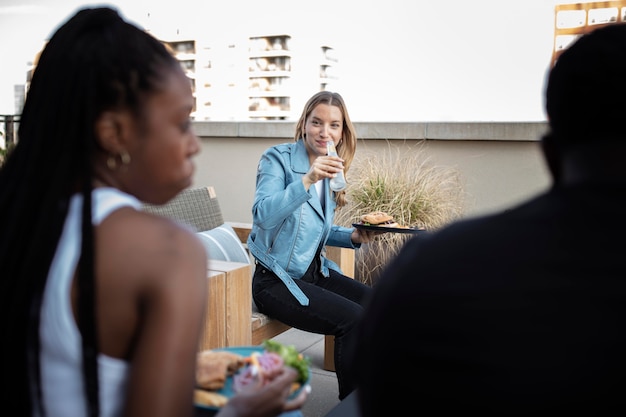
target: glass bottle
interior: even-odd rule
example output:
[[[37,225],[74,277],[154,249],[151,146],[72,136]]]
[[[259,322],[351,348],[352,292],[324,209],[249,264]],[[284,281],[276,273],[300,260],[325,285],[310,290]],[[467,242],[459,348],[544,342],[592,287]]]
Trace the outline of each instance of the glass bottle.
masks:
[[[336,192],[344,190],[347,186],[343,170],[338,172],[334,178],[330,178],[330,189]],[[327,141],[327,156],[338,156],[336,151],[335,146],[333,141]]]

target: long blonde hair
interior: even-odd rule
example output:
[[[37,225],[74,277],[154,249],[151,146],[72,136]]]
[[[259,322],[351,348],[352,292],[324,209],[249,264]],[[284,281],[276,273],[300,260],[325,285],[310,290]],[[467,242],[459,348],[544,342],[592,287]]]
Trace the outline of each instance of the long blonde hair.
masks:
[[[305,136],[305,127],[307,119],[318,104],[322,103],[338,107],[342,113],[343,119],[342,138],[336,146],[337,153],[344,161],[344,174],[346,177],[355,154],[357,141],[357,137],[356,130],[350,119],[345,103],[342,97],[339,93],[327,91],[320,91],[314,95],[308,100],[298,121],[295,130],[294,141],[298,141]],[[339,192],[335,192],[335,196],[338,208],[344,206],[347,202],[345,196],[345,190]]]

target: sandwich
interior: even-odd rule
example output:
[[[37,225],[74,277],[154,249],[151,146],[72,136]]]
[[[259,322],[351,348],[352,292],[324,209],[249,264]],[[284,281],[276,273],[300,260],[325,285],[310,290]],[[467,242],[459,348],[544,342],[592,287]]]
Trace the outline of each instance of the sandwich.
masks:
[[[400,227],[398,223],[394,220],[392,216],[382,211],[375,211],[368,213],[361,216],[361,222],[363,225],[370,226],[395,227]]]
[[[217,390],[223,388],[226,382],[227,377],[233,375],[237,370],[245,365],[246,360],[243,356],[227,351],[220,351],[207,350],[197,353],[196,378],[196,384],[198,388],[209,390]]]
[[[298,379],[292,384],[291,391],[292,395],[301,388],[304,384],[308,383],[310,376],[310,359],[298,352],[294,346],[290,345],[285,345],[279,342],[267,339],[263,343],[264,352],[253,352],[250,356],[248,365],[233,376],[233,391],[240,392],[244,390],[247,386],[260,382],[261,386],[267,382],[266,375],[274,373],[276,369],[279,369],[286,365],[292,368],[298,372]]]
[[[210,407],[220,408],[224,406],[229,401],[228,397],[219,393],[213,391],[209,391],[204,389],[200,389],[196,388],[194,391],[194,403]]]
[[[302,384],[306,383],[309,379],[310,358],[298,352],[293,345],[285,345],[273,340],[265,340],[262,345],[267,352],[278,354],[284,362],[284,364],[293,368],[297,371],[299,375],[298,382]]]

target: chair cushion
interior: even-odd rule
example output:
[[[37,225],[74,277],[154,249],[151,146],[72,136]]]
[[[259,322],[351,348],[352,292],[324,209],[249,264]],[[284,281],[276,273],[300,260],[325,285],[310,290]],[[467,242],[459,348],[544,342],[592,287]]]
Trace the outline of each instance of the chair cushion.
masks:
[[[205,231],[196,233],[204,245],[209,259],[220,260],[232,262],[250,263],[250,259],[246,250],[233,229],[229,224],[225,223],[218,227]]]

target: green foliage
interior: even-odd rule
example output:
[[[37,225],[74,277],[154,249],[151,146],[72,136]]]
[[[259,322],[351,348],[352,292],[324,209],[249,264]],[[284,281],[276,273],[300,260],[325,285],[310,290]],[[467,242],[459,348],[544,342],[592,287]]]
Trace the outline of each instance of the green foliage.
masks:
[[[462,215],[464,194],[457,169],[432,164],[420,145],[413,149],[394,148],[390,145],[385,152],[370,152],[355,159],[348,174],[347,204],[336,213],[336,223],[347,227],[360,220],[361,215],[374,211],[383,211],[389,214],[401,225],[419,227],[431,231],[438,229]],[[394,257],[402,246],[412,235],[404,234],[387,233],[381,235],[374,241],[364,245],[356,253],[356,279],[372,285],[390,259]]]
[[[268,339],[263,341],[263,346],[266,351],[276,353],[282,357],[286,365],[295,369],[299,375],[298,381],[303,384],[308,382],[310,377],[309,373],[310,363],[310,358],[305,356],[298,352],[295,346],[282,344],[274,340]]]

